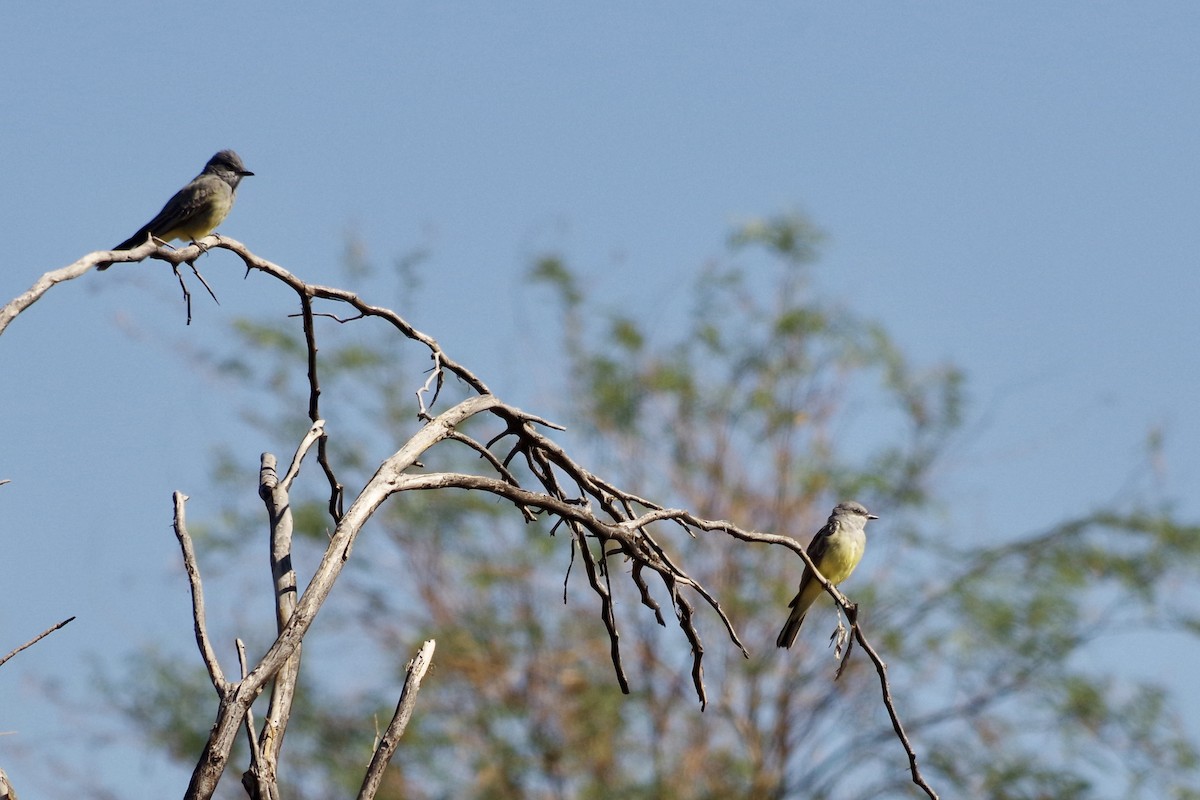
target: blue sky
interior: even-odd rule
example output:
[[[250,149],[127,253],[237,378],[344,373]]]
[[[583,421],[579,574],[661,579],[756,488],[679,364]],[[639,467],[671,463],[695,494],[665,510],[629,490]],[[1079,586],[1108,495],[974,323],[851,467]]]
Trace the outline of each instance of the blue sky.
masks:
[[[887,326],[918,362],[955,361],[969,374],[970,424],[942,468],[943,524],[970,538],[1013,536],[1120,497],[1166,500],[1194,520],[1200,378],[1191,349],[1200,336],[1196,266],[1200,251],[1200,5],[1192,3],[721,3],[311,4],[302,9],[213,2],[203,8],[120,1],[106,4],[7,3],[0,11],[0,302],[26,289],[39,274],[128,237],[219,148],[234,147],[253,171],[222,231],[311,281],[335,281],[347,233],[360,237],[378,262],[424,247],[422,305],[410,309],[399,295],[372,296],[429,332],[505,396],[536,408],[511,345],[527,341],[544,310],[516,296],[531,255],[561,249],[595,295],[636,315],[678,318],[690,305],[677,287],[714,256],[737,221],[797,209],[831,234],[815,279],[822,290]],[[116,664],[149,638],[170,649],[191,647],[186,590],[169,526],[171,491],[194,494],[194,516],[219,505],[203,496],[213,443],[248,434],[233,420],[230,387],[195,369],[182,352],[205,349],[233,315],[292,312],[291,298],[218,251],[203,263],[223,305],[197,297],[194,324],[184,328],[174,280],[161,267],[120,267],[58,287],[0,336],[0,476],[14,482],[2,488],[0,651],[75,613],[78,621],[4,667],[0,682],[1,763],[24,794],[57,796],[48,751],[72,754],[62,762],[113,789],[133,775],[170,796],[180,777],[140,754],[137,739],[119,734],[98,744],[43,698],[55,693],[87,698],[80,677],[92,662]],[[1200,718],[1200,703],[1185,674],[1197,655],[1194,645],[1156,642],[1154,662],[1124,664],[1174,680]],[[246,461],[293,444],[244,439]],[[1156,430],[1166,437],[1161,455],[1147,472],[1146,440]]]

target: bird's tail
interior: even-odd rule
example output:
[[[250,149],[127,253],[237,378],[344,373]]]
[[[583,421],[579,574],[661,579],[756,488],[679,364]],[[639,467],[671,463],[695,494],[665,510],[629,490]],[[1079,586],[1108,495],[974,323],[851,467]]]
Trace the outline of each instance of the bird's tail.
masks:
[[[805,612],[797,608],[793,607],[791,612],[776,641],[777,646],[783,648],[789,648],[794,643],[805,617]]]
[[[151,231],[149,227],[143,227],[136,233],[118,245],[112,248],[114,250],[129,250],[146,243]]]
[[[148,228],[143,228],[128,239],[111,249],[114,250],[128,250],[145,243],[150,232]],[[97,270],[101,271],[105,270],[115,262],[105,262],[97,265]]]

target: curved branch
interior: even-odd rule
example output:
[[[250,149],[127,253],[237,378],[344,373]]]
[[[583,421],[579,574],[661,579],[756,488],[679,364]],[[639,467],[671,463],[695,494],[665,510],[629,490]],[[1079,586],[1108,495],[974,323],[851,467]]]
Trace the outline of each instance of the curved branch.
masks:
[[[45,273],[37,279],[31,288],[0,308],[0,335],[17,316],[37,301],[56,284],[79,277],[98,265],[112,261],[109,257],[114,254],[107,251],[97,251],[86,255],[69,265]],[[155,247],[148,243],[125,253],[128,257],[135,253],[139,254],[138,259],[122,258],[117,260],[139,260],[150,254]]]

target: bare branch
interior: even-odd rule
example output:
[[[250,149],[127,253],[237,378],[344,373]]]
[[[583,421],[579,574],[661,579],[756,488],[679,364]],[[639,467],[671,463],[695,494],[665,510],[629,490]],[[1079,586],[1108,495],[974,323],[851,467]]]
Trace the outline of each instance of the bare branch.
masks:
[[[179,283],[181,289],[186,310],[186,325],[190,325],[192,318],[192,311],[191,294],[181,273],[178,264],[172,264],[173,271]],[[187,264],[204,287],[217,305],[220,305],[219,301],[214,292],[199,270],[195,265],[194,261],[186,261]]]
[[[0,659],[0,665],[2,665],[20,652],[32,646],[42,639],[73,621],[77,617],[73,616],[52,626],[25,643],[16,648]]]
[[[47,272],[38,278],[31,288],[0,308],[0,334],[1,336],[13,319],[38,300],[56,284],[77,278],[98,265],[112,261],[114,253],[109,251],[97,251],[86,255],[70,265]],[[149,242],[123,254],[125,257],[114,260],[140,260],[152,252],[155,246]],[[127,257],[135,253],[139,254],[136,259]]]
[[[285,491],[290,491],[292,484],[299,473],[301,462],[314,443],[325,436],[324,420],[316,419],[308,432],[302,440],[295,453],[292,461],[286,474],[279,482]]]
[[[405,336],[425,345],[436,360],[436,365],[447,370],[481,394],[490,394],[488,387],[469,370],[447,356],[435,339],[415,329],[390,309],[369,305],[352,292],[325,286],[306,284],[281,266],[253,254],[241,243],[227,237],[214,235],[205,238],[205,244],[210,238],[216,242],[215,246],[231,250],[241,258],[248,269],[256,269],[277,278],[289,286],[300,295],[346,303],[365,317],[377,317],[390,323]],[[171,253],[155,253],[154,257],[170,261],[176,259],[185,260],[195,248],[190,247]]]
[[[601,616],[606,628],[610,641],[610,655],[621,691],[625,694],[630,694],[630,686],[622,663],[619,645],[620,636],[617,627],[611,593],[607,585],[602,585],[598,579],[597,569],[582,525],[568,522],[573,533],[590,586],[601,600]]]
[[[428,421],[431,417],[430,407],[436,402],[444,383],[444,372],[441,365],[441,353],[436,351],[430,354],[434,364],[429,371],[429,376],[423,384],[416,392],[419,408],[417,416],[421,421]],[[431,384],[433,388],[428,407],[425,401],[425,396],[430,394]]]
[[[317,352],[311,295],[306,290],[299,292],[307,353],[307,375],[310,387],[309,398],[309,418],[315,425],[321,418],[319,407],[319,400],[321,392],[317,370]],[[335,524],[341,519],[343,511],[344,487],[337,478],[328,460],[327,445],[327,437],[323,435],[319,439],[318,462],[322,467],[330,486],[329,513]]]
[[[857,611],[851,621],[854,636],[874,664],[879,677],[883,700],[894,730],[908,757],[913,782],[922,789],[931,800],[938,800],[938,795],[926,781],[920,771],[917,762],[917,756],[907,736],[895,707],[891,692],[885,664],[863,635],[857,621]]]
[[[394,754],[411,716],[422,680],[430,666],[436,645],[435,640],[426,640],[418,653],[407,665],[405,682],[394,714],[374,753],[358,795],[358,800],[371,800],[376,796],[385,768]]]
[[[287,477],[280,482],[275,472],[276,458],[270,453],[262,453],[259,492],[266,506],[270,527],[270,562],[276,608],[277,631],[282,631],[294,612],[297,595],[297,580],[292,564],[292,541],[294,526],[288,487],[299,467],[304,455],[323,434],[323,424],[318,420],[310,429],[298,447]],[[280,752],[292,709],[300,666],[301,646],[297,647],[274,678],[269,706],[261,737],[262,759],[252,767],[270,786],[275,786]]]
[[[7,775],[3,769],[0,769],[0,800],[18,800],[16,792],[12,786]]]
[[[198,647],[213,684],[219,695],[223,697],[228,693],[230,686],[225,679],[216,655],[207,633],[202,583],[192,541],[185,524],[185,504],[188,497],[177,491],[173,493],[174,515],[174,530],[181,547],[182,554],[191,589],[195,635]]]
[[[244,723],[250,750],[251,766],[242,776],[242,783],[252,800],[278,800],[278,789],[274,771],[265,768],[263,754],[255,731],[253,709],[249,706],[245,712]],[[248,672],[247,661],[244,643],[239,637],[236,642],[241,678],[244,680]]]

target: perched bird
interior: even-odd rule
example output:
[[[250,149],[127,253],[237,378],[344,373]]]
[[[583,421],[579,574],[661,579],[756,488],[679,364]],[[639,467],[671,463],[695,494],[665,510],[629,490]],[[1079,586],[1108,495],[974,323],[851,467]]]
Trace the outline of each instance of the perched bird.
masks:
[[[848,578],[863,557],[866,542],[865,527],[868,520],[879,519],[855,500],[837,504],[827,521],[810,542],[807,552],[823,576],[835,586]],[[788,648],[793,644],[809,607],[824,590],[806,564],[799,586],[798,592],[789,605],[792,610],[776,641],[778,647]]]
[[[233,206],[236,190],[242,178],[255,174],[246,170],[240,157],[233,150],[222,150],[214,155],[207,163],[201,173],[172,197],[154,218],[113,250],[127,250],[145,243],[151,234],[161,241],[168,242],[177,239],[193,242],[211,233],[226,217]],[[111,262],[97,266],[101,271],[109,266]]]

